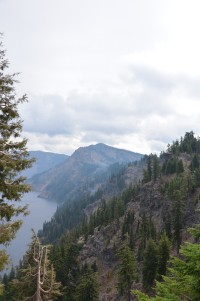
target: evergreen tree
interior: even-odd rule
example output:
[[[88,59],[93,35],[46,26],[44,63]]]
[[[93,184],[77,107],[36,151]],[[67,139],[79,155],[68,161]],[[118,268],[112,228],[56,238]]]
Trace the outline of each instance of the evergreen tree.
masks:
[[[155,156],[154,154],[153,159],[153,166],[152,177],[155,182],[156,180],[160,175],[161,169],[159,164],[159,160],[156,154]]]
[[[190,168],[193,172],[195,169],[198,169],[200,165],[198,156],[196,155],[198,154],[195,154],[192,159],[190,166]]]
[[[20,173],[25,169],[31,167],[33,160],[29,159],[29,154],[26,148],[27,140],[21,137],[22,125],[22,121],[19,114],[18,109],[19,104],[25,102],[27,99],[26,95],[21,98],[17,99],[16,96],[14,84],[16,83],[15,74],[10,75],[5,72],[8,67],[8,62],[5,58],[5,51],[3,48],[2,42],[0,42],[0,244],[4,244],[10,242],[15,236],[16,231],[18,230],[21,224],[21,221],[16,219],[12,220],[12,218],[18,216],[20,213],[25,214],[27,213],[26,207],[15,206],[14,203],[21,200],[23,194],[29,191],[30,187],[25,183],[25,179]],[[0,251],[0,270],[3,270],[5,263],[7,263],[7,257],[4,251]]]
[[[143,286],[146,291],[150,291],[154,283],[156,277],[158,260],[158,252],[156,244],[152,239],[149,239],[148,243],[147,241],[147,246],[144,253],[143,268],[142,272],[143,278],[142,277],[143,282]]]
[[[160,242],[159,240],[158,251],[158,270],[157,268],[158,277],[157,277],[159,280],[163,278],[161,277],[164,275],[166,275],[167,265],[168,259],[169,261],[170,247],[170,243],[168,238],[165,232],[161,237]]]
[[[131,288],[136,275],[136,267],[135,258],[131,250],[128,245],[125,242],[118,253],[118,254],[120,261],[118,273],[118,283],[117,288],[120,296],[124,295],[123,296],[129,301],[131,300]]]
[[[77,257],[78,257],[80,246],[74,243],[70,242],[62,242],[60,246],[56,245],[54,245],[51,251],[51,259],[53,263],[56,272],[57,280],[61,282],[61,283],[64,288],[64,295],[61,300],[70,301],[76,301],[75,298],[75,292],[77,281],[79,280],[80,276],[79,266]]]
[[[184,172],[184,169],[183,162],[180,158],[180,160],[177,160],[176,167],[176,173],[179,174]]]
[[[148,156],[147,169],[148,181],[151,181],[152,179],[152,154]]]
[[[77,287],[75,296],[76,296],[75,300],[78,301],[98,301],[99,299],[99,289],[97,279],[97,274],[92,271],[91,268],[88,268],[86,272],[81,278],[80,282]]]
[[[185,245],[182,245],[180,250],[181,258],[176,257],[172,258],[171,262],[171,266],[172,266],[169,270],[169,276],[164,276],[162,282],[157,282],[155,292],[156,290],[156,297],[150,297],[138,291],[133,291],[138,297],[139,301],[176,301],[200,301],[200,268],[199,270],[200,263],[200,243],[198,242],[196,243],[185,243]],[[200,225],[195,229],[189,229],[196,239],[199,239],[200,235]]]
[[[176,190],[174,194],[173,214],[174,219],[173,223],[174,233],[174,241],[176,244],[177,254],[179,253],[179,249],[181,244],[182,238],[181,234],[182,224],[182,214],[183,216],[182,209],[182,193],[180,190]]]

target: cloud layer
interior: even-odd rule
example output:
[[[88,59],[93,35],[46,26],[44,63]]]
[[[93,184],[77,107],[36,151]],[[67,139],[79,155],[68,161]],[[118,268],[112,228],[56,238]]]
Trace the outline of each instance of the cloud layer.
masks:
[[[141,0],[77,1],[59,0],[59,6],[56,0],[20,0],[16,2],[11,0],[0,0],[0,26],[5,35],[4,42],[11,65],[10,71],[20,71],[20,84],[17,89],[19,94],[28,93],[29,103],[22,106],[20,110],[24,123],[24,135],[29,138],[29,148],[60,152],[71,154],[77,147],[99,142],[144,153],[157,152],[166,148],[167,144],[186,132],[192,130],[199,136],[200,100],[200,62],[199,58],[200,48],[199,34],[200,22],[199,16],[200,4],[197,0]]]
[[[69,92],[65,98],[59,95],[31,95],[29,103],[23,106],[21,113],[24,118],[24,130],[29,133],[31,146],[43,144],[44,149],[59,151],[59,146],[61,152],[69,153],[79,146],[98,142],[102,142],[120,147],[128,148],[134,151],[147,152],[158,152],[165,148],[168,143],[182,135],[187,131],[193,130],[199,135],[199,127],[198,123],[200,108],[200,103],[198,87],[200,83],[196,77],[192,82],[190,78],[175,76],[169,76],[156,70],[150,69],[149,67],[132,65],[127,71],[127,76],[125,80],[124,76],[117,88],[97,91],[93,93],[89,92],[75,91]]]

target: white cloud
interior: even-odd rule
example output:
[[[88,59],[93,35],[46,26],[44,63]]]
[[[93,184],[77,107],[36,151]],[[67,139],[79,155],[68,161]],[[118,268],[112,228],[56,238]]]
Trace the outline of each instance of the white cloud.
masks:
[[[5,34],[5,44],[8,51],[8,57],[11,63],[11,70],[22,72],[20,79],[21,83],[17,89],[21,93],[25,91],[29,94],[29,103],[23,105],[20,111],[24,120],[24,129],[29,139],[30,148],[69,153],[77,147],[96,142],[101,142],[141,152],[160,152],[168,142],[191,130],[199,134],[200,90],[200,62],[199,58],[200,48],[199,34],[200,22],[199,15],[200,3],[196,0],[146,0],[142,1],[138,0],[83,1],[79,0],[72,1],[60,0],[58,5],[56,0],[32,1],[20,0],[16,2],[9,0],[0,2],[0,25]]]

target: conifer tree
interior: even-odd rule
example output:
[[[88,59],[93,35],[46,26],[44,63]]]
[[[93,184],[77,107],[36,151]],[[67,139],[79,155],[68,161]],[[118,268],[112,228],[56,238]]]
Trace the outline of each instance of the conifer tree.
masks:
[[[156,154],[155,156],[154,154],[153,159],[153,167],[152,176],[154,181],[156,181],[156,180],[160,175],[161,169],[159,164],[159,160]]]
[[[173,257],[171,261],[171,267],[169,270],[169,276],[164,276],[162,282],[157,282],[155,291],[157,295],[154,297],[150,297],[144,294],[139,291],[133,291],[138,297],[138,301],[168,301],[166,300],[175,301],[200,301],[200,268],[199,270],[200,263],[200,242],[194,243],[186,243],[180,247],[181,258]],[[190,229],[191,234],[198,240],[200,236],[200,225],[194,229]]]
[[[154,283],[156,277],[158,260],[158,252],[157,247],[155,243],[152,239],[149,239],[144,253],[143,268],[142,275],[143,273],[143,286],[146,291],[150,291]]]
[[[168,238],[165,232],[161,237],[160,242],[159,240],[158,251],[158,270],[157,268],[158,277],[157,277],[159,280],[163,278],[161,277],[164,275],[166,275],[167,265],[168,259],[169,261],[170,247],[170,243]]]
[[[87,270],[81,278],[80,282],[77,287],[75,296],[76,296],[75,300],[78,301],[98,301],[99,299],[99,288],[97,280],[97,273],[94,273],[91,268],[87,268]]]
[[[6,244],[15,237],[15,233],[19,228],[21,224],[21,220],[12,220],[12,218],[17,216],[20,214],[26,214],[26,207],[14,206],[15,202],[20,201],[24,193],[28,192],[30,189],[29,185],[25,184],[25,179],[20,173],[25,169],[31,167],[33,160],[29,159],[29,154],[26,148],[27,140],[21,137],[22,123],[18,110],[18,106],[27,100],[26,94],[20,98],[17,98],[14,86],[16,82],[16,74],[10,75],[6,73],[8,66],[8,62],[5,58],[5,51],[2,42],[0,41],[0,244]],[[4,251],[0,250],[0,270],[3,270],[5,263],[7,263],[7,256]],[[0,40],[3,37],[0,34]]]
[[[174,194],[173,214],[174,219],[173,223],[174,233],[174,241],[176,244],[177,254],[179,253],[179,249],[181,244],[182,239],[181,235],[182,223],[182,194],[180,190],[177,190]]]
[[[124,243],[121,248],[118,254],[120,261],[118,273],[118,283],[117,287],[119,294],[119,295],[123,296],[129,301],[131,300],[131,290],[133,282],[136,276],[136,267],[135,258],[131,250],[127,244],[128,243]]]

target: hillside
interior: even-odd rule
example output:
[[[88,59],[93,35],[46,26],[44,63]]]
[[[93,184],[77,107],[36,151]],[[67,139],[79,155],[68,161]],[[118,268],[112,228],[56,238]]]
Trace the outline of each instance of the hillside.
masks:
[[[32,167],[29,169],[23,171],[23,175],[28,178],[30,178],[37,174],[38,174],[42,173],[55,166],[63,162],[68,159],[69,156],[62,154],[58,154],[49,152],[37,151],[30,151],[29,153],[31,158],[35,158],[36,160]]]
[[[196,239],[193,239],[187,229],[200,223],[200,139],[195,137],[193,132],[188,132],[179,140],[174,141],[160,156],[154,155],[145,156],[138,162],[127,164],[119,164],[117,170],[115,164],[109,167],[114,171],[95,193],[82,198],[78,198],[72,203],[61,205],[49,223],[45,223],[43,229],[39,234],[44,243],[53,243],[53,248],[51,252],[51,261],[54,265],[58,281],[60,281],[64,289],[63,296],[57,300],[66,301],[89,300],[80,297],[80,290],[84,295],[91,290],[95,296],[99,294],[99,301],[107,301],[138,300],[136,296],[130,296],[131,289],[138,289],[153,297],[155,280],[162,280],[167,271],[169,255],[173,255],[178,258],[176,264],[185,258],[179,254],[183,242],[188,241],[193,243],[190,249],[198,253],[199,232],[193,230]],[[190,290],[183,292],[188,294],[188,298],[179,297],[184,287],[177,282],[178,291],[173,291],[173,286],[177,287],[172,278],[168,278],[175,298],[155,299],[159,300],[199,300],[198,285],[191,286]],[[187,272],[198,278],[199,272],[198,267],[193,274],[194,265],[189,266]],[[176,279],[187,283],[191,283],[187,275],[185,279]],[[192,299],[192,289],[198,294]],[[150,300],[142,295],[140,300]],[[195,257],[198,266],[200,257]],[[181,270],[186,266],[181,262]],[[98,300],[96,297],[90,300]]]
[[[94,192],[98,189],[99,184],[107,178],[106,172],[111,164],[118,163],[132,162],[142,158],[141,154],[115,148],[100,143],[100,144],[80,148],[73,153],[71,157],[70,157],[58,166],[56,166],[50,170],[39,175],[34,176],[30,181],[30,183],[36,191],[38,191],[42,197],[53,199],[63,202],[77,198],[80,194],[85,195],[89,193]]]
[[[76,269],[77,265],[82,266],[94,266],[98,273],[99,292],[101,301],[108,300],[122,300],[119,295],[117,289],[118,275],[120,264],[118,253],[123,244],[127,243],[135,257],[137,268],[137,276],[131,287],[136,288],[143,289],[143,261],[150,241],[156,242],[155,246],[160,245],[163,239],[163,233],[166,233],[168,241],[170,242],[170,251],[173,255],[178,254],[181,244],[190,237],[186,230],[190,227],[200,222],[200,215],[198,210],[200,206],[200,141],[193,137],[193,133],[186,133],[185,137],[178,141],[173,142],[169,148],[158,157],[155,155],[146,156],[143,160],[141,167],[143,174],[139,181],[131,181],[129,187],[118,192],[114,197],[108,198],[102,193],[97,201],[90,205],[85,204],[85,213],[87,218],[82,217],[82,224],[80,224],[80,216],[77,222],[79,226],[61,236],[61,241],[60,246],[55,246],[54,251],[59,253],[66,248],[62,256],[69,259],[72,249],[77,248],[76,257],[76,261],[71,262],[69,267],[64,258],[61,266],[56,264],[56,257],[53,257],[56,268],[59,275],[63,269]],[[56,229],[57,221],[54,217],[49,228],[45,224],[42,235],[50,233]],[[115,179],[121,176],[124,180],[130,166],[126,166],[120,174],[115,174]],[[61,275],[58,279],[69,289],[69,279],[64,279]],[[75,275],[75,283],[81,277],[80,273]],[[76,216],[76,209],[74,212],[69,208],[71,215]],[[71,296],[69,300],[77,301]]]

